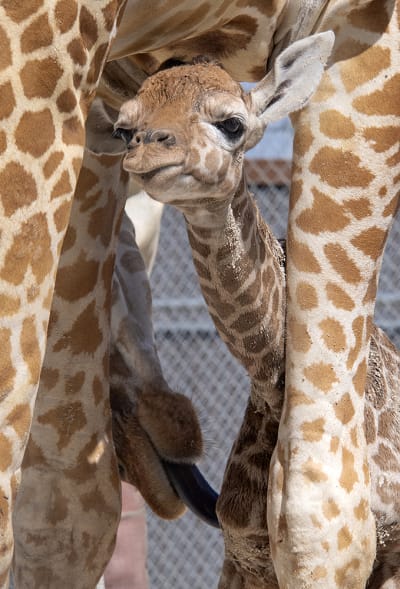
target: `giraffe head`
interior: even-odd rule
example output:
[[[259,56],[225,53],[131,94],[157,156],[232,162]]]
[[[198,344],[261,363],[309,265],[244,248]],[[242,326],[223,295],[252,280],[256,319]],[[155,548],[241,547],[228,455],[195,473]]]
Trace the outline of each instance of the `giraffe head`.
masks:
[[[199,59],[190,64],[163,69],[146,80],[135,98],[122,105],[115,127],[115,135],[126,141],[128,150],[123,165],[153,198],[175,204],[187,204],[190,200],[213,196],[213,200],[234,194],[242,176],[242,164],[245,151],[256,144],[261,138],[268,123],[304,106],[318,85],[333,44],[334,35],[329,32],[309,37],[293,44],[278,57],[272,70],[248,94],[215,62]]]

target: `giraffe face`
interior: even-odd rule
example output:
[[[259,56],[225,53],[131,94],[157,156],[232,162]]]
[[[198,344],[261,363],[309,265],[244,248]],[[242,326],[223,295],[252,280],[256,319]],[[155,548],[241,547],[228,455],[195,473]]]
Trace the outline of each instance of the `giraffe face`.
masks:
[[[131,173],[150,195],[166,202],[208,195],[212,191],[213,197],[235,190],[240,178],[245,141],[248,131],[248,100],[238,83],[234,82],[222,68],[212,63],[199,64],[175,67],[158,73],[145,82],[136,98],[123,105],[117,125],[121,133],[125,133],[129,149],[124,161],[124,168]]]
[[[213,202],[233,197],[241,180],[244,152],[260,140],[269,121],[276,120],[304,106],[316,89],[333,45],[334,35],[329,32],[315,35],[294,43],[277,58],[273,68],[248,95],[217,63],[204,61],[160,71],[146,80],[135,98],[122,105],[115,132],[116,136],[124,139],[129,150],[124,160],[124,168],[133,175],[151,197],[162,202],[186,204],[212,196]]]

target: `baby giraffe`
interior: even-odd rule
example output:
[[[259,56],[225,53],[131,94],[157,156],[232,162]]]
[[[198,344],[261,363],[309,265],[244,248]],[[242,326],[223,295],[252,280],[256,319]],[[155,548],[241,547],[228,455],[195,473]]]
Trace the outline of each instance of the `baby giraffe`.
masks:
[[[295,43],[279,56],[272,71],[248,95],[215,63],[200,62],[159,72],[145,82],[135,99],[122,106],[115,133],[127,142],[128,150],[124,165],[155,199],[175,205],[185,216],[193,256],[203,293],[219,333],[251,377],[251,393],[241,429],[231,452],[218,505],[218,513],[225,540],[226,556],[219,589],[284,589],[291,578],[276,579],[273,563],[277,539],[272,531],[285,525],[285,488],[278,479],[268,488],[269,465],[276,443],[283,402],[284,370],[285,285],[282,250],[263,221],[247,188],[243,170],[244,152],[259,140],[268,122],[282,117],[303,106],[316,88],[332,45],[332,37],[328,32]],[[400,563],[397,552],[400,539],[398,488],[400,484],[399,470],[400,442],[398,431],[400,364],[397,352],[380,331],[373,328],[365,411],[365,429],[369,452],[369,465],[364,477],[372,476],[372,502],[378,535],[376,565],[369,581],[369,589],[400,587]],[[314,526],[325,534],[327,563],[313,570],[314,586],[352,588],[352,564],[346,560],[346,547],[358,521],[368,517],[368,510],[362,499],[354,511],[354,520],[342,523],[339,536],[330,532],[338,520],[340,508],[328,495],[322,505],[315,504]],[[309,417],[303,422],[299,437],[318,443],[324,433],[324,411],[299,395],[291,395],[292,402],[307,405]],[[345,395],[336,404],[336,416],[343,428],[349,427],[354,411],[350,398]],[[343,562],[341,572],[333,581],[328,570],[330,550],[341,551]],[[323,476],[311,455],[306,465],[309,478],[323,486]],[[325,325],[325,334],[335,343],[335,324],[333,319]],[[338,451],[338,438],[332,438],[332,456]]]

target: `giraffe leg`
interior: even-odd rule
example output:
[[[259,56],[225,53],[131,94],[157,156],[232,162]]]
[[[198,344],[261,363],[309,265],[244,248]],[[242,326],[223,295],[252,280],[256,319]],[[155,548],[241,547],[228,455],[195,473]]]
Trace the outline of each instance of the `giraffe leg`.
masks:
[[[242,570],[233,559],[226,557],[223,564],[221,575],[218,587],[218,589],[279,589],[276,579],[274,581],[272,577],[269,579],[260,579],[257,575],[253,576],[249,571]]]
[[[397,206],[400,165],[398,150],[399,85],[398,14],[390,0],[382,8],[380,24],[362,10],[352,13],[350,22],[337,30],[333,61],[310,105],[295,118],[296,130],[293,185],[291,199],[288,239],[288,314],[286,395],[276,452],[273,459],[270,478],[268,522],[275,566],[280,586],[290,589],[317,587],[364,588],[372,567],[375,554],[375,527],[370,508],[370,485],[364,429],[364,396],[368,349],[380,262],[388,230]],[[370,29],[370,44],[365,44],[365,27]]]
[[[82,160],[84,137],[82,122],[85,118],[108,47],[110,34],[121,3],[104,0],[97,2],[37,2],[29,1],[21,3],[5,2],[0,5],[0,32],[2,55],[0,70],[1,121],[0,142],[1,163],[0,168],[1,232],[0,261],[0,346],[1,350],[0,419],[1,464],[0,469],[1,506],[0,541],[0,587],[6,586],[12,551],[11,513],[17,484],[17,475],[27,440],[45,347],[47,326],[60,248],[66,229],[76,178]],[[80,47],[85,59],[78,63],[67,47]]]
[[[127,174],[122,171],[120,155],[97,154],[86,150],[73,205],[69,227],[63,246],[54,294],[47,348],[29,443],[24,460],[14,522],[16,537],[14,574],[17,587],[65,587],[94,588],[112,553],[120,511],[120,485],[112,438],[108,383],[110,330],[109,321],[111,284],[114,262],[115,241],[127,186]]]
[[[278,586],[270,555],[270,550],[267,527],[266,500],[270,460],[277,438],[278,423],[265,403],[264,413],[249,400],[241,428],[232,450],[225,473],[217,508],[219,520],[224,534],[225,550],[225,561],[221,576],[219,589],[234,587],[240,589],[251,588],[277,588]],[[280,397],[280,392],[276,389],[275,394]]]

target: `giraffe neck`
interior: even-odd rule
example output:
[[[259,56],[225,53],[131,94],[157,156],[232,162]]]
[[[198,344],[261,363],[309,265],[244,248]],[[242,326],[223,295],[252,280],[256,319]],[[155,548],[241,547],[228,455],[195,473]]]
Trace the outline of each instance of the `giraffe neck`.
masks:
[[[284,297],[285,281],[282,265],[283,253],[278,243],[263,220],[252,195],[247,188],[245,180],[243,176],[239,186],[233,197],[209,209],[212,225],[205,228],[205,213],[199,215],[194,207],[185,207],[184,211],[193,258],[202,291],[217,329],[230,350],[248,372],[252,380],[252,399],[255,405],[264,411],[266,402],[273,414],[278,420],[283,399],[278,386],[283,370],[284,345],[283,341],[285,305]]]

